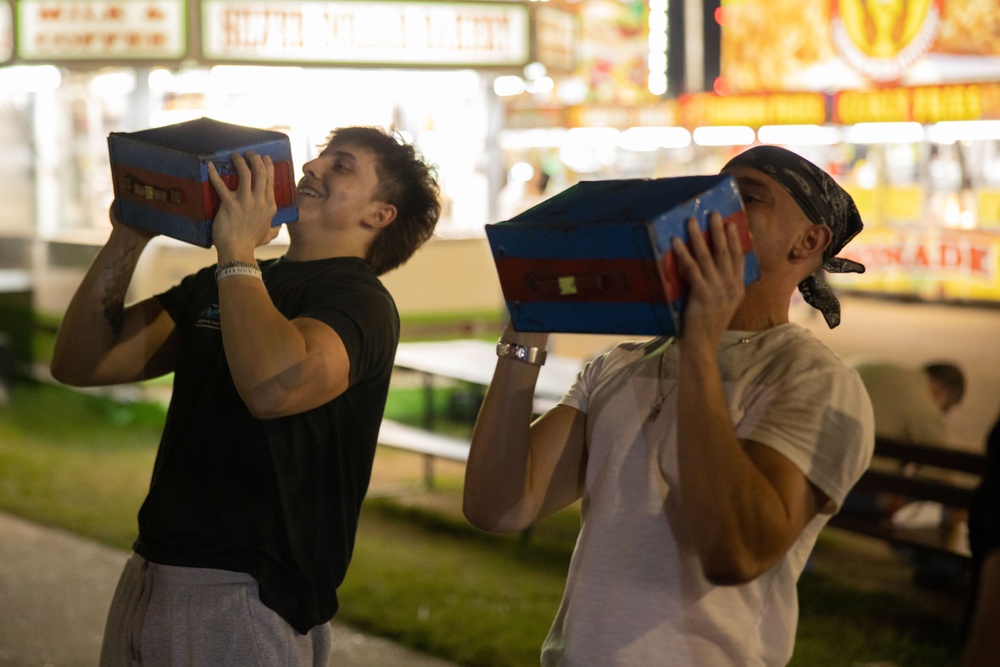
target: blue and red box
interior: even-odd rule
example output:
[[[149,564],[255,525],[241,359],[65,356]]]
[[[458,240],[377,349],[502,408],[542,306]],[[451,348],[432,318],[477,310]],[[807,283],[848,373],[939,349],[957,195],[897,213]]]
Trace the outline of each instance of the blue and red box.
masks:
[[[289,137],[280,132],[242,126],[204,118],[130,133],[115,132],[109,133],[108,144],[115,198],[114,207],[117,217],[122,222],[207,248],[212,245],[212,224],[219,207],[219,198],[208,177],[207,162],[213,162],[227,186],[233,191],[240,180],[231,161],[231,153],[245,154],[248,150],[271,157],[274,164],[274,191],[278,209],[272,221],[272,227],[298,220],[298,204]]]
[[[737,224],[746,258],[744,280],[747,284],[760,277],[752,245],[747,218],[735,179],[727,175],[647,179],[629,179],[581,182],[506,221],[485,226],[503,294],[515,328],[520,331],[645,335],[673,335],[681,333],[687,286],[681,276],[670,242],[674,236],[688,242],[687,219],[694,217],[706,236],[710,212],[718,211],[725,221]]]

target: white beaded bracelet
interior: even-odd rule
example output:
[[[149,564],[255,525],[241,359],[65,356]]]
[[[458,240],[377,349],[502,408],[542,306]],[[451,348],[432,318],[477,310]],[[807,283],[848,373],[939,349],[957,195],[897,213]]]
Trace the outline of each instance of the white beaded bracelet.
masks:
[[[217,281],[221,278],[233,275],[247,275],[262,279],[262,271],[254,264],[237,261],[233,261],[218,266],[215,273],[215,277]]]

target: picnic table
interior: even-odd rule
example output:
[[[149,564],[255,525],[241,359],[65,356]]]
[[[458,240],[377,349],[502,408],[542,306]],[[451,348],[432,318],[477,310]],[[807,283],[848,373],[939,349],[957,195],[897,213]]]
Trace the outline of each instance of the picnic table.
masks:
[[[464,382],[481,387],[488,387],[496,365],[496,343],[471,338],[441,341],[400,343],[394,360],[397,371],[417,373],[421,376],[424,393],[424,417],[422,427],[410,426],[383,418],[379,436],[380,445],[421,453],[425,456],[424,482],[429,489],[433,484],[433,461],[435,456],[463,462],[467,460],[469,440],[434,432],[434,390],[443,383]],[[539,415],[556,405],[572,384],[583,365],[580,359],[549,354],[545,364],[540,368],[535,394],[534,409]]]

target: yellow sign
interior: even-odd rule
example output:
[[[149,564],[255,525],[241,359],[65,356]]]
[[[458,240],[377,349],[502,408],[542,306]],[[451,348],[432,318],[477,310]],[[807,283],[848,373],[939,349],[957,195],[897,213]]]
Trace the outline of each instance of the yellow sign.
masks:
[[[831,35],[834,46],[847,63],[872,80],[879,82],[891,82],[900,80],[909,67],[927,52],[936,38],[940,24],[941,7],[937,0],[833,0],[831,7]]]
[[[913,121],[926,124],[942,121],[1000,119],[1000,83],[982,83],[868,90],[842,91],[834,96],[833,111],[834,122],[847,125],[862,122],[894,122]]]
[[[776,124],[823,124],[827,122],[827,96],[821,93],[793,93],[721,96],[710,93],[681,95],[680,101],[681,125],[692,128],[704,125],[720,126],[731,125],[747,125],[753,127]]]
[[[721,76],[733,93],[858,90],[897,86],[960,83],[1000,80],[1000,40],[997,26],[998,0],[749,0],[722,0],[718,14],[721,26]]]
[[[915,296],[928,300],[1000,301],[1000,234],[983,231],[929,229],[881,229],[865,230],[844,249],[841,256],[860,262],[866,266],[865,274],[838,274],[829,276],[831,283],[845,288],[880,293]]]

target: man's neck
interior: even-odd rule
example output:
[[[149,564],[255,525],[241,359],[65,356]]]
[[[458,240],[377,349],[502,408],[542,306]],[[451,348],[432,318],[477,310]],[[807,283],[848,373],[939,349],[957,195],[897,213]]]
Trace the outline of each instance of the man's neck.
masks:
[[[790,294],[766,286],[759,283],[752,283],[747,286],[746,293],[742,302],[731,320],[728,329],[742,331],[759,331],[790,322],[789,315]]]
[[[334,236],[328,233],[322,233],[310,235],[304,234],[300,231],[289,228],[290,241],[288,250],[285,255],[289,261],[308,261],[340,257],[357,257],[363,259],[367,256],[367,247],[361,238],[347,238],[343,235]]]

